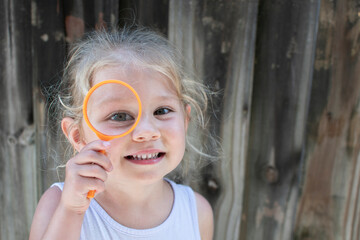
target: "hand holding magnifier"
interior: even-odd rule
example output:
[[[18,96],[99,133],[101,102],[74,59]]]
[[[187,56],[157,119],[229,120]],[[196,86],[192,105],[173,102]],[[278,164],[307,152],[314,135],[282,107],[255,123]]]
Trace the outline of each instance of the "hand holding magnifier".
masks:
[[[142,110],[142,106],[138,93],[128,84],[119,80],[106,80],[95,85],[90,89],[85,98],[83,104],[83,115],[85,121],[89,127],[101,140],[108,141],[113,140],[111,139],[122,137],[132,132],[139,122]],[[87,197],[89,198],[93,198],[95,194],[95,190],[89,190]],[[104,154],[107,154],[103,151],[100,151]]]

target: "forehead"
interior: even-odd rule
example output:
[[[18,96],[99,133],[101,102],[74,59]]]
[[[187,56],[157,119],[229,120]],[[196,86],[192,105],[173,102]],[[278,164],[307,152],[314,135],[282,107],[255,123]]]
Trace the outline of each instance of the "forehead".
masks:
[[[91,85],[92,86],[100,82],[111,79],[120,80],[127,83],[133,87],[136,91],[140,91],[144,88],[156,88],[159,90],[165,90],[173,94],[179,95],[176,89],[174,82],[163,74],[159,72],[149,68],[143,68],[115,66],[109,66],[107,67],[103,67],[94,73]]]

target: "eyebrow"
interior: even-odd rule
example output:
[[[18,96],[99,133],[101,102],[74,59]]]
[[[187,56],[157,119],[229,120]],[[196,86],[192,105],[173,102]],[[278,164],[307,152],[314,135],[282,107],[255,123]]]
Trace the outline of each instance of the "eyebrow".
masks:
[[[154,99],[158,100],[162,100],[166,101],[170,100],[175,101],[180,101],[179,97],[175,95],[176,96],[165,95],[161,95],[159,96],[158,96]]]
[[[106,103],[119,102],[123,102],[121,101],[127,102],[129,99],[129,97],[127,96],[122,97],[121,95],[111,96],[107,95],[108,96],[101,97],[97,102],[102,103]],[[135,100],[135,97],[134,98]]]
[[[93,106],[96,107],[100,107],[105,105],[108,104],[119,102],[126,103],[126,102],[129,103],[129,99],[128,96],[126,96],[122,97],[121,95],[111,96],[108,95],[101,98],[97,101],[93,103]],[[175,94],[174,96],[170,95],[160,95],[160,96],[153,97],[155,101],[176,102],[180,102],[180,100]],[[135,97],[132,98],[135,100]]]

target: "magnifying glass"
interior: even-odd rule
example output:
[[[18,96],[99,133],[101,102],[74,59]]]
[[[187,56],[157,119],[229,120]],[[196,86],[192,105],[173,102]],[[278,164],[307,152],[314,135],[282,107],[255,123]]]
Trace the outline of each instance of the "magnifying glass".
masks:
[[[107,141],[125,136],[134,130],[140,120],[142,109],[142,105],[138,94],[133,87],[123,81],[117,80],[105,80],[93,86],[88,92],[83,103],[83,113],[84,119],[88,126],[101,140]],[[87,197],[89,198],[93,198],[95,194],[95,190],[89,190]],[[105,151],[100,151],[105,155]]]

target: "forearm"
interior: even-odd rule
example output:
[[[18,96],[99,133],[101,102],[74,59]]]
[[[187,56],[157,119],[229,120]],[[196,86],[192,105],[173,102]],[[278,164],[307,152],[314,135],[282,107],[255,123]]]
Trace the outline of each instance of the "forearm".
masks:
[[[52,218],[42,239],[43,240],[52,240],[61,239],[61,240],[65,239],[70,240],[74,239],[79,240],[80,236],[81,228],[84,216],[84,213],[77,213],[68,209],[60,203],[57,208]]]

